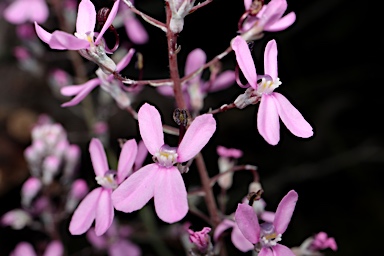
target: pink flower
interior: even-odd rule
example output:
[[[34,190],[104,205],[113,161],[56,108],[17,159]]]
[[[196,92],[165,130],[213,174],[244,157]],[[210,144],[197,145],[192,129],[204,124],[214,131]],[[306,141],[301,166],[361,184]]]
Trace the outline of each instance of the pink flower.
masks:
[[[185,162],[193,158],[206,144],[213,134],[216,128],[216,122],[211,114],[205,114],[198,117],[193,121],[187,130],[184,137],[178,147],[176,148],[164,144],[164,137],[160,115],[156,108],[146,103],[140,109],[138,113],[138,118],[140,133],[145,145],[157,163],[147,165],[135,172],[114,191],[112,195],[113,204],[117,210],[125,212],[132,212],[140,209],[154,196],[155,209],[159,218],[165,222],[172,223],[179,221],[188,213],[188,204],[186,187],[179,171],[173,164]]]
[[[204,227],[201,231],[198,231],[194,232],[193,230],[189,229],[188,230],[190,242],[194,244],[198,250],[202,253],[207,253],[210,248],[212,246],[211,242],[210,237],[208,234],[211,230],[212,229],[208,227]]]
[[[243,152],[240,150],[232,148],[226,148],[222,146],[218,146],[217,148],[217,152],[220,157],[219,157],[218,161],[218,165],[220,173],[223,173],[229,170],[235,166],[237,158],[239,158],[242,156]],[[228,189],[232,186],[233,178],[233,172],[227,172],[219,177],[218,182],[219,186],[224,189]]]
[[[133,43],[138,44],[143,44],[147,42],[148,40],[148,35],[145,29],[138,19],[137,19],[135,15],[129,8],[125,3],[121,2],[119,16],[121,16],[122,17],[126,32],[129,38]]]
[[[311,244],[311,249],[316,251],[321,250],[323,250],[329,248],[336,252],[337,248],[337,245],[333,237],[328,237],[328,235],[324,232],[319,232],[319,233],[315,235]]]
[[[37,256],[37,254],[31,244],[30,244],[26,242],[20,242],[16,247],[11,253],[10,256]],[[44,253],[43,256],[62,256],[64,253],[64,249],[62,243],[58,241],[51,241],[46,248]]]
[[[223,90],[227,88],[232,85],[235,81],[235,75],[234,71],[228,70],[218,75],[213,81],[203,81],[201,78],[202,72],[182,84],[182,88],[185,99],[192,109],[199,111],[203,108],[204,99],[208,93]],[[189,53],[187,57],[184,74],[185,76],[189,75],[203,66],[206,62],[206,56],[205,52],[201,49],[197,48]],[[168,96],[173,96],[173,88],[170,86],[162,86],[158,87],[158,91],[162,94]]]
[[[137,145],[134,139],[128,140],[124,145],[120,154],[117,172],[109,170],[106,154],[100,141],[94,137],[91,141],[89,149],[93,166],[96,176],[96,181],[101,187],[97,188],[92,191],[84,198],[75,211],[70,222],[69,230],[72,235],[79,235],[85,233],[91,226],[95,219],[95,233],[99,236],[105,233],[111,225],[114,217],[114,210],[111,197],[112,192],[126,177],[130,175],[137,152]]]
[[[63,107],[74,106],[78,104],[97,86],[101,84],[106,84],[106,86],[110,85],[114,79],[114,75],[111,74],[106,77],[106,79],[103,77],[94,78],[81,85],[70,85],[62,87],[61,91],[62,95],[67,96],[76,96],[71,100],[61,105]],[[116,71],[119,72],[125,68],[129,63],[135,51],[134,49],[130,49],[128,52],[120,61],[116,66]],[[119,93],[124,93],[120,87]],[[118,84],[114,84],[111,86],[118,86]],[[119,89],[115,88],[115,91]]]
[[[296,136],[304,138],[312,137],[313,133],[311,125],[306,121],[298,110],[282,95],[274,91],[281,83],[277,71],[277,48],[275,40],[269,41],[265,49],[264,62],[265,75],[261,77],[261,82],[257,83],[258,78],[256,73],[256,69],[249,49],[244,39],[238,36],[232,42],[232,46],[235,53],[238,64],[248,82],[254,91],[253,94],[260,98],[260,105],[257,118],[257,124],[259,132],[262,136],[269,144],[274,145],[278,143],[280,138],[279,131],[280,130],[279,117],[289,130]]]
[[[45,0],[15,0],[5,9],[3,14],[5,19],[9,22],[13,24],[21,24],[27,22],[35,22],[42,23],[46,21],[48,17],[49,13],[48,7]]]
[[[299,195],[293,190],[291,189],[278,205],[273,223],[266,222],[259,224],[258,218],[252,206],[245,204],[239,204],[235,214],[236,222],[240,230],[246,239],[256,246],[254,247],[260,250],[258,256],[295,256],[295,254],[286,246],[278,244],[290,221]]]

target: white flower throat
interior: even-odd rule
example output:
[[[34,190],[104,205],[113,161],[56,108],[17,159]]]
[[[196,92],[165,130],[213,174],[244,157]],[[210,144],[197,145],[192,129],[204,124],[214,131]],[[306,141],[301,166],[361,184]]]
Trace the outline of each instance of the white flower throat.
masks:
[[[95,178],[98,184],[105,188],[114,189],[116,189],[118,185],[116,179],[115,180],[117,172],[113,170],[110,170],[106,172],[104,176],[96,176]]]
[[[161,166],[164,167],[168,168],[173,166],[177,161],[178,154],[177,153],[177,148],[175,147],[171,147],[165,144],[164,144],[154,156],[153,158],[154,162],[155,162]]]
[[[274,81],[270,76],[266,76],[262,78],[261,81],[258,85],[256,92],[259,96],[262,96],[262,94],[269,94],[271,93],[282,84],[279,78],[276,78]]]
[[[278,242],[282,240],[282,235],[275,232],[275,228],[273,224],[271,223],[263,223],[260,225],[261,231],[260,237],[261,236],[260,242],[263,247],[268,247],[275,246]]]

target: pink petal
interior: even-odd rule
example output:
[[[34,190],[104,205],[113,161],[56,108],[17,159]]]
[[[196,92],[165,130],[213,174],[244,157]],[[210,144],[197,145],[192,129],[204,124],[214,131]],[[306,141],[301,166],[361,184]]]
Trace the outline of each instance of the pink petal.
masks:
[[[209,88],[209,92],[214,92],[218,91],[223,90],[229,87],[235,83],[235,72],[230,70],[228,70],[223,72],[217,77]]]
[[[89,0],[82,0],[79,5],[78,9],[78,13],[76,23],[76,32],[81,34],[85,34],[90,32],[94,32],[95,25],[96,21],[96,12],[95,7],[91,1]]]
[[[134,173],[119,186],[112,194],[112,201],[115,208],[120,211],[127,212],[132,212],[140,209],[153,197],[155,184],[158,182],[157,174],[158,174],[158,164],[149,164],[140,169]]]
[[[159,218],[165,222],[170,223],[174,223],[184,218],[188,211],[188,206],[187,193],[185,185],[180,173],[176,167],[172,167],[170,168],[159,168],[158,170],[154,193],[154,200],[156,212]]]
[[[235,221],[238,227],[246,239],[247,239],[253,244],[259,243],[258,242],[260,238],[260,228],[257,216],[252,207],[246,204],[238,204],[238,206],[235,215]]]
[[[96,211],[95,224],[95,232],[97,236],[100,236],[104,234],[112,224],[114,216],[114,206],[113,208],[111,197],[112,189],[105,189],[103,188],[99,198],[97,207]]]
[[[267,27],[272,25],[276,22],[282,17],[284,13],[287,8],[287,4],[286,0],[272,0],[271,3],[270,1],[262,14],[260,21],[262,26]],[[260,17],[260,14],[256,16]]]
[[[275,256],[295,256],[295,255],[292,251],[292,250],[285,246],[280,244],[276,244],[276,246],[273,246],[272,249]]]
[[[259,256],[286,256],[284,255],[277,255],[273,253],[272,249],[268,247],[269,248],[264,248],[266,247],[262,248],[258,255]]]
[[[258,111],[257,118],[257,124],[258,130],[260,134],[268,143],[272,145],[276,145],[279,141],[280,137],[280,128],[278,111],[275,105],[272,95],[264,94],[262,97]]]
[[[113,21],[117,13],[120,1],[121,0],[116,0],[111,9],[107,19],[101,30],[98,35],[95,41],[96,46],[97,45],[103,36],[106,30],[109,28]]]
[[[88,241],[89,242],[90,242],[92,246],[99,250],[107,248],[108,244],[107,241],[107,237],[105,236],[97,236],[95,232],[95,228],[90,228],[88,232],[86,233],[86,237]]]
[[[212,136],[216,129],[216,122],[212,115],[213,114],[203,114],[205,115],[198,116],[192,123],[187,130],[177,150],[178,156],[178,162],[185,162],[189,160],[199,153],[204,146],[206,145]]]
[[[325,244],[334,251],[336,251],[338,247],[337,248],[336,240],[335,242],[334,238],[329,238],[326,242]]]
[[[134,165],[134,171],[136,171],[140,168],[141,168],[148,154],[148,151],[143,141],[141,140],[138,145],[138,150],[136,158]]]
[[[268,211],[264,211],[263,214],[262,212],[260,218],[264,221],[266,222],[273,223],[275,217],[275,213],[273,212]]]
[[[278,51],[277,50],[276,40],[272,40],[267,43],[264,54],[264,67],[265,73],[266,75],[270,75],[273,80],[277,80],[276,79],[278,76],[277,55]]]
[[[95,85],[96,83],[96,85],[100,84],[100,80],[97,78],[93,78],[95,79],[92,79],[83,84],[77,85],[70,85],[62,87],[60,91],[62,95],[67,96],[73,96],[78,94],[82,91],[87,89],[86,88],[90,87],[93,89]]]
[[[294,12],[290,12],[290,13],[286,15],[274,23],[269,25],[268,23],[265,27],[264,25],[264,31],[275,32],[284,30],[290,26],[295,22],[296,18],[296,16]]]
[[[172,86],[160,86],[156,88],[159,93],[165,96],[172,96],[174,95],[173,88]]]
[[[47,19],[49,15],[49,12],[48,7],[45,0],[35,0],[32,4],[30,0],[30,5],[28,5],[26,9],[28,10],[30,15],[29,20],[31,22],[44,23]],[[29,1],[24,1],[27,2]]]
[[[79,205],[75,211],[73,215],[70,223],[69,230],[72,235],[80,235],[86,232],[91,226],[96,216],[96,211],[98,203],[99,198],[103,188],[99,187],[90,192],[83,200]]]
[[[219,238],[222,233],[226,230],[235,226],[235,222],[227,219],[224,219],[223,221],[219,223],[219,224],[216,228],[213,235],[214,241],[218,241]]]
[[[109,254],[107,255],[112,256],[128,256],[126,255],[133,256],[139,256],[141,255],[141,251],[139,247],[136,245],[128,241],[124,240],[118,240],[118,241],[114,243],[110,246],[108,250]]]
[[[11,256],[36,256],[36,253],[34,249],[31,244],[30,244],[26,242],[20,242],[16,247],[12,253],[11,252]]]
[[[283,234],[287,228],[288,225],[291,219],[296,203],[298,199],[298,195],[294,190],[290,190],[287,194],[280,202],[278,206],[275,214],[275,218],[273,223],[277,234]]]
[[[43,29],[40,25],[37,24],[37,22],[34,22],[36,32],[38,36],[41,40],[47,44],[49,44],[50,41],[52,37],[52,34]]]
[[[92,138],[92,139],[89,146],[89,150],[94,170],[96,176],[104,176],[105,174],[109,169],[107,158],[105,153],[104,148],[100,140],[96,138]]]
[[[282,121],[291,133],[298,137],[307,138],[313,136],[313,130],[311,126],[304,118],[301,114],[284,96],[279,93],[274,92],[272,95],[276,105],[278,113]]]
[[[237,225],[235,225],[231,234],[231,240],[235,247],[241,251],[244,252],[246,252],[254,249],[254,245],[249,241],[245,237]]]
[[[80,103],[94,88],[100,84],[100,79],[96,78],[90,80],[89,81],[82,85],[82,90],[78,90],[80,89],[78,87],[71,89],[66,89],[70,87],[63,87],[61,91],[62,94],[65,95],[64,93],[71,94],[77,91],[79,91],[75,97],[71,100],[61,105],[63,107],[67,107],[74,106]]]
[[[134,53],[135,53],[135,49],[131,48],[128,52],[119,62],[116,67],[116,71],[119,72],[121,72],[130,62]]]
[[[257,88],[257,77],[256,70],[251,53],[246,42],[242,37],[238,36],[237,36],[233,39],[232,43],[232,47],[236,55],[236,59],[239,66],[245,77],[250,85],[255,89]]]
[[[253,1],[251,0],[244,0],[244,4],[245,10],[248,10],[250,7]]]
[[[185,75],[188,75],[197,70],[203,65],[205,64],[206,60],[206,55],[204,51],[202,49],[198,48],[196,49],[195,49],[188,54],[185,66]],[[201,74],[200,72],[200,74],[196,76],[190,80],[190,83],[200,80]]]
[[[14,1],[5,9],[3,13],[5,20],[13,24],[21,24],[29,20],[29,11],[28,7],[29,3],[26,1],[22,1],[18,0],[20,1]]]
[[[138,149],[136,141],[132,139],[125,142],[121,151],[118,164],[117,173],[117,183],[119,184],[127,177],[132,173],[132,169],[137,153]]]
[[[131,41],[136,44],[143,44],[147,42],[149,38],[147,33],[143,26],[137,18],[133,16],[127,16],[124,20],[125,29],[128,36]]]
[[[65,49],[70,50],[76,50],[85,49],[89,47],[89,42],[85,40],[77,38],[77,37],[71,34],[61,31],[57,30],[52,33],[52,35],[51,39],[49,43],[50,48],[54,49],[63,50]]]
[[[155,107],[147,103],[146,103],[138,110],[138,120],[140,133],[143,141],[149,152],[154,156],[160,148],[160,147],[164,145],[164,136],[162,128],[162,124],[160,114]]]
[[[53,241],[51,242],[50,242],[45,250],[44,255],[45,256],[54,256],[63,255],[64,253],[64,249],[63,244],[59,241]]]

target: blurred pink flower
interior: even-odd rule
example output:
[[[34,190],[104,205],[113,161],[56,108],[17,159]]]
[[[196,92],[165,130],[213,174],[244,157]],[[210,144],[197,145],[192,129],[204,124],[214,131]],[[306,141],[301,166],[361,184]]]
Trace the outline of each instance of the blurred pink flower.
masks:
[[[15,0],[5,9],[3,14],[5,19],[9,22],[13,24],[21,24],[27,22],[34,22],[43,23],[47,20],[49,13],[48,7],[45,0]]]
[[[249,49],[245,40],[238,35],[232,42],[232,47],[235,52],[237,61],[240,68],[248,82],[253,89],[256,96],[260,97],[260,104],[257,117],[257,124],[259,132],[266,141],[272,145],[276,145],[280,139],[280,130],[279,117],[289,130],[296,136],[304,138],[312,137],[313,133],[311,125],[306,121],[298,110],[282,95],[274,91],[281,83],[277,71],[277,48],[275,40],[269,41],[265,49],[264,64],[265,75],[261,77],[261,83],[257,83],[258,78],[256,73],[256,69]]]
[[[113,204],[117,210],[125,212],[132,212],[140,209],[154,196],[155,209],[159,218],[165,222],[172,223],[179,221],[187,214],[188,208],[187,191],[183,180],[179,170],[173,164],[185,162],[195,157],[207,143],[213,134],[216,128],[216,122],[211,114],[205,114],[198,117],[193,121],[187,130],[181,142],[177,148],[164,144],[164,136],[160,114],[155,107],[146,103],[139,109],[138,118],[140,133],[145,145],[157,163],[146,165],[134,173],[115,190],[112,195]]]
[[[37,254],[34,249],[32,245],[26,242],[20,242],[11,253],[10,256],[37,256]],[[43,255],[44,256],[60,256],[64,255],[64,249],[62,243],[59,241],[51,241],[47,246]]]
[[[295,254],[286,246],[278,244],[290,221],[298,198],[298,194],[294,190],[290,190],[278,205],[273,223],[266,222],[259,224],[258,218],[252,206],[245,204],[238,204],[238,206],[235,215],[236,222],[240,230],[246,239],[260,249],[259,256],[268,256],[272,255],[279,256],[295,256]]]
[[[111,225],[114,217],[114,210],[111,197],[112,191],[114,189],[132,172],[132,168],[137,152],[137,145],[134,139],[126,141],[120,153],[117,172],[111,171],[108,166],[107,158],[102,144],[99,139],[93,138],[91,141],[89,148],[93,167],[96,175],[96,181],[101,187],[97,188],[92,191],[84,198],[75,211],[70,222],[69,230],[72,235],[79,235],[85,233],[91,226],[95,219],[95,233],[99,236],[105,233]]]

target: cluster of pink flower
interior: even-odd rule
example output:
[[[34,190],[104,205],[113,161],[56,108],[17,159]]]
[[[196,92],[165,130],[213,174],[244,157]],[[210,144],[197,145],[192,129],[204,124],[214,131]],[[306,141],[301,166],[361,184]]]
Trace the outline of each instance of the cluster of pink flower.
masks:
[[[262,189],[256,167],[249,165],[237,165],[237,159],[243,155],[242,150],[217,147],[219,173],[213,177],[208,177],[201,151],[216,131],[216,121],[213,115],[233,108],[242,109],[250,105],[260,103],[257,116],[257,129],[268,144],[275,145],[280,141],[280,119],[295,136],[307,139],[313,135],[313,129],[296,108],[281,94],[275,91],[281,84],[277,70],[277,44],[274,39],[267,43],[264,56],[264,75],[257,74],[248,42],[262,39],[264,31],[270,32],[281,31],[293,24],[296,18],[293,12],[284,16],[287,6],[286,0],[271,0],[267,5],[261,0],[244,0],[245,13],[240,17],[238,35],[230,43],[229,48],[208,62],[203,49],[195,49],[188,55],[183,78],[179,76],[177,64],[177,36],[182,32],[186,16],[213,1],[209,0],[195,6],[195,0],[166,0],[166,23],[159,21],[138,10],[130,0],[115,0],[112,8],[98,13],[90,0],[80,0],[76,20],[66,17],[68,21],[76,24],[75,35],[59,30],[50,33],[39,25],[47,20],[49,13],[45,0],[16,0],[5,9],[4,16],[8,21],[21,27],[26,22],[34,23],[37,36],[53,50],[74,50],[97,65],[96,77],[78,85],[69,85],[72,79],[66,71],[56,70],[52,73],[54,86],[59,89],[61,96],[75,96],[61,106],[68,107],[79,105],[98,85],[109,98],[105,100],[106,95],[98,102],[101,109],[113,99],[119,108],[126,110],[137,120],[142,141],[138,143],[133,139],[121,141],[121,151],[116,171],[110,169],[105,151],[106,138],[101,136],[108,130],[102,117],[94,118],[98,121],[90,124],[98,138],[92,138],[89,145],[89,151],[98,186],[89,192],[85,180],[74,180],[81,150],[75,145],[70,145],[63,127],[46,119],[40,121],[32,132],[33,144],[24,151],[32,174],[22,188],[22,209],[12,211],[3,216],[2,223],[19,230],[27,225],[35,225],[37,216],[45,216],[40,220],[51,233],[52,242],[47,246],[45,255],[61,255],[64,250],[54,227],[58,222],[72,215],[68,230],[73,236],[86,233],[89,241],[94,247],[108,251],[110,255],[141,255],[140,247],[127,240],[133,230],[117,221],[115,210],[128,213],[140,210],[153,198],[157,217],[168,224],[181,221],[189,211],[212,225],[196,232],[184,227],[182,237],[188,237],[189,241],[185,247],[188,255],[215,255],[226,248],[220,242],[226,229],[232,228],[231,239],[234,246],[243,252],[254,250],[260,256],[320,255],[320,250],[328,248],[337,249],[335,241],[322,232],[304,242],[301,247],[291,249],[279,243],[290,222],[299,195],[293,189],[282,199],[275,212],[265,211],[266,203],[261,197]],[[170,79],[148,80],[134,80],[120,75],[134,57],[135,49],[129,48],[123,55],[116,50],[119,38],[111,51],[103,37],[107,30],[124,24],[128,36],[135,45],[147,42],[148,36],[136,16],[164,31],[167,38],[169,54]],[[135,97],[145,85],[155,86],[160,94],[175,97],[177,108],[173,114],[178,129],[162,123],[159,111],[152,105],[144,103],[137,112],[130,106]],[[249,194],[239,204],[235,213],[225,216],[226,192],[232,187],[233,173],[240,170],[253,172],[254,180],[249,186]],[[234,102],[202,114],[206,94],[233,86],[235,82],[246,91],[236,97]],[[181,174],[188,172],[194,160],[201,179],[201,188],[188,191]],[[217,63],[233,50],[236,56],[237,71],[222,71]],[[21,242],[13,251],[13,255],[36,255],[30,243]],[[209,214],[198,209],[193,201],[194,196],[204,197]],[[179,143],[173,147],[165,143],[164,133],[179,135]],[[216,182],[221,189],[217,207],[212,188]],[[49,197],[58,193],[65,206],[55,205]],[[65,190],[53,193],[50,189],[53,182],[58,182]],[[202,71],[210,66],[210,78],[206,82],[202,77]],[[148,152],[152,155],[153,163],[142,166]],[[74,11],[74,1],[66,0],[65,8]],[[28,52],[17,55],[21,59],[32,59]],[[240,82],[240,70],[247,81],[246,86]],[[103,28],[98,32],[94,31],[97,23]],[[31,36],[21,28],[23,38]],[[74,61],[74,68],[79,70],[80,63]],[[213,245],[209,232],[213,229]],[[116,56],[121,60],[116,64]]]

